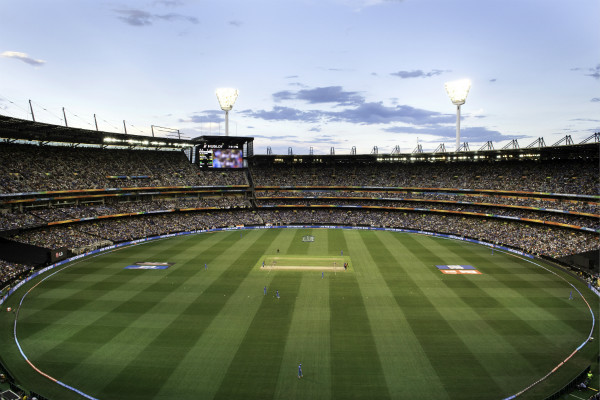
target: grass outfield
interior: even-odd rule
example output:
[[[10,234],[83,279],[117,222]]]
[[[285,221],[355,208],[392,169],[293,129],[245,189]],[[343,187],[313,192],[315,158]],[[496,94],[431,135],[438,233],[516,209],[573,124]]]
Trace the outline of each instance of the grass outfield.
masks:
[[[401,233],[330,229],[267,229],[261,230],[194,235],[150,242],[78,261],[41,283],[24,298],[16,331],[23,353],[43,372],[98,399],[366,399],[501,399],[516,393],[548,373],[588,338],[593,318],[582,298],[574,290],[575,300],[569,300],[569,283],[528,261],[469,243]],[[14,315],[0,312],[0,357],[15,378],[29,388],[54,400],[83,398],[35,372],[22,358],[12,337]],[[592,341],[548,379],[519,398],[538,399],[554,392],[597,358],[598,344]],[[265,257],[341,258],[352,267],[342,272],[301,271],[260,270]],[[444,275],[434,266],[441,264],[467,264],[475,266],[482,275]],[[167,262],[175,264],[164,270],[132,270],[123,268],[137,262]],[[598,298],[576,280],[569,279],[579,288],[594,310],[598,311]],[[15,307],[31,283],[10,298],[4,306]],[[297,379],[298,363],[303,365],[304,379]],[[315,242],[302,242],[303,235],[314,235]]]

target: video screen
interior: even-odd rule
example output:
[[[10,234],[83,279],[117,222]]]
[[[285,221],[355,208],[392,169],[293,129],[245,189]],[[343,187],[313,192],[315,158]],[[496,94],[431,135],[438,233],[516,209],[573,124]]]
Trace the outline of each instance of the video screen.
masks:
[[[214,149],[213,152],[213,160],[212,164],[213,168],[243,168],[243,154],[242,150],[238,149]]]

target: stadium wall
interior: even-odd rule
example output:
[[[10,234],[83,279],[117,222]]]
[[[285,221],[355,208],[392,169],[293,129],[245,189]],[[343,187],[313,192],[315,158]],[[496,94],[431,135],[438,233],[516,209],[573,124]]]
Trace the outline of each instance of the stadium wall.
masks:
[[[594,250],[586,252],[580,253],[559,258],[560,261],[578,268],[583,269],[592,273],[598,274],[600,271],[600,250]]]
[[[28,265],[37,266],[47,264],[51,259],[50,250],[48,249],[28,244],[18,242],[0,237],[0,259],[8,262]]]

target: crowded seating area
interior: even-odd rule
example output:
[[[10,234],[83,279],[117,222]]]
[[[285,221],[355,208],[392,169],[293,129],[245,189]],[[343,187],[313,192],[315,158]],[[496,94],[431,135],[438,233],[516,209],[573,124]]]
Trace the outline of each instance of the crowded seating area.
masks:
[[[578,201],[570,199],[546,197],[548,198],[518,196],[496,195],[473,193],[461,193],[426,191],[382,191],[370,190],[366,191],[348,190],[325,190],[256,190],[255,194],[257,199],[274,197],[279,198],[327,198],[331,197],[342,198],[381,199],[410,200],[429,200],[491,204],[542,208],[583,213],[600,214],[600,202]]]
[[[44,191],[75,190],[134,187],[195,186],[249,185],[243,170],[202,170],[191,164],[182,151],[124,150],[110,150],[95,148],[81,148],[50,146],[40,146],[0,143],[0,193],[27,193]]]
[[[547,211],[537,211],[526,209],[510,208],[495,206],[487,206],[472,204],[463,204],[440,202],[431,203],[427,202],[409,201],[411,202],[379,200],[361,201],[358,199],[314,199],[271,199],[268,201],[262,201],[260,206],[274,206],[289,205],[309,207],[327,206],[346,207],[350,208],[361,207],[376,207],[408,209],[415,208],[454,212],[487,214],[501,217],[516,218],[524,218],[542,221],[565,224],[600,230],[600,218],[596,217]]]
[[[26,231],[9,236],[13,240],[46,248],[54,249],[65,247],[77,253],[104,245],[158,235],[222,227],[231,227],[241,225],[257,225],[261,223],[258,215],[250,210],[224,210],[189,212],[184,212],[105,219],[100,220],[48,227]]]
[[[597,234],[588,232],[535,224],[528,224],[507,220],[499,221],[493,218],[487,218],[444,214],[377,210],[345,210],[340,208],[332,209],[275,209],[245,210],[236,210],[185,212],[109,219],[31,230],[11,236],[13,240],[48,248],[68,247],[74,251],[101,243],[126,241],[145,237],[184,231],[190,231],[210,228],[268,224],[274,225],[291,224],[334,224],[362,226],[403,228],[451,234],[479,239],[494,243],[501,243],[536,254],[557,257],[597,249],[600,245]],[[538,240],[542,236],[546,240]]]
[[[215,196],[211,197],[189,198],[185,197],[165,200],[158,199],[154,200],[120,201],[106,199],[103,203],[86,203],[79,205],[47,205],[43,207],[32,209],[25,209],[21,211],[17,209],[0,213],[0,231],[21,228],[41,226],[51,222],[124,214],[135,213],[149,213],[163,211],[171,211],[179,209],[196,208],[218,208],[223,209],[251,207],[250,201],[241,196]]]
[[[0,289],[4,288],[6,284],[20,277],[26,276],[33,268],[33,266],[26,265],[22,264],[12,263],[6,261],[0,260]]]
[[[253,166],[252,171],[254,183],[258,188],[265,186],[346,186],[433,188],[460,188],[536,192],[581,194],[598,195],[599,179],[596,166],[589,162],[574,160],[553,160],[551,161],[520,161],[441,163],[400,163],[338,164],[333,166],[319,165],[283,165]]]

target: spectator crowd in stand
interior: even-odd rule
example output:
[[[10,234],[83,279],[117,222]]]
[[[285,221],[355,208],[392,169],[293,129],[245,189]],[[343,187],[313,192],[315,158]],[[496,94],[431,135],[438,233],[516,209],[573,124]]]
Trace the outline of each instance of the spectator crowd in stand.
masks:
[[[8,262],[6,261],[0,260],[0,289],[4,288],[6,284],[20,277],[24,277],[32,271],[33,267],[28,265],[21,264]]]
[[[17,210],[0,213],[0,231],[45,225],[49,222],[54,222],[85,218],[132,213],[166,211],[191,208],[220,208],[224,209],[237,208],[246,208],[251,207],[250,202],[241,196],[216,196],[204,198],[184,198],[164,200],[113,201],[108,200],[104,203],[92,203],[77,205],[50,206],[46,208],[26,209],[22,212]]]
[[[24,145],[0,143],[0,193],[25,193],[45,191],[140,187],[249,185],[244,170],[228,170],[226,174],[219,170],[202,170],[191,164],[182,151],[116,150],[107,150],[95,148],[78,148]]]
[[[259,202],[261,206],[293,205],[308,206],[316,206],[318,205],[329,206],[333,205],[338,206],[356,207],[358,206],[377,207],[409,208],[430,209],[444,211],[466,212],[487,214],[491,214],[503,217],[508,217],[525,218],[584,227],[592,229],[600,229],[600,218],[561,213],[557,212],[536,211],[525,209],[520,209],[490,206],[484,206],[469,204],[461,204],[434,202],[417,202],[383,201],[379,200],[361,201],[358,199],[320,199],[316,200],[308,199],[281,199],[269,198],[269,200]]]
[[[292,197],[297,198],[327,198],[331,197],[342,198],[357,198],[377,200],[381,199],[394,200],[429,200],[474,203],[483,203],[499,205],[506,205],[528,207],[532,207],[583,213],[600,214],[600,202],[582,201],[548,198],[482,194],[437,192],[426,191],[422,192],[412,191],[380,191],[370,190],[366,191],[348,190],[270,190],[257,190],[255,194],[257,198],[273,197],[280,198]]]
[[[254,185],[258,187],[265,186],[347,186],[435,188],[457,188],[579,194],[598,195],[599,180],[597,166],[593,162],[581,161],[550,160],[544,161],[464,162],[460,163],[413,163],[340,164],[333,166],[300,164],[296,165],[275,165],[252,167]]]
[[[594,233],[563,229],[557,227],[523,223],[508,220],[500,222],[492,218],[485,219],[474,217],[412,212],[373,210],[368,211],[336,209],[261,209],[257,212],[241,209],[235,210],[186,212],[169,214],[149,215],[86,222],[64,226],[48,227],[17,234],[10,238],[26,243],[48,248],[67,247],[71,249],[86,248],[101,243],[126,241],[144,237],[177,232],[232,226],[270,224],[274,225],[289,224],[337,224],[403,228],[451,234],[479,239],[494,243],[500,243],[519,248],[534,254],[558,257],[599,248],[598,235]],[[542,236],[546,240],[538,240]]]

